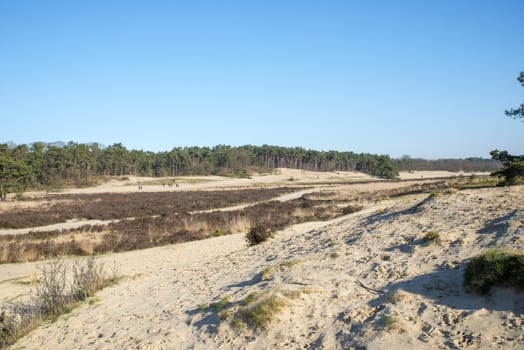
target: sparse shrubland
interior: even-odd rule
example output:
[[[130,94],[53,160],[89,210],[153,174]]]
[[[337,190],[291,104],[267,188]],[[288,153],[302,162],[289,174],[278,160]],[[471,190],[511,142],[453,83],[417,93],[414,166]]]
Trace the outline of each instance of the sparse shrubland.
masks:
[[[326,191],[304,195],[298,199],[282,202],[269,200],[280,195],[303,189],[303,187],[291,187],[233,190],[111,194],[93,194],[49,195],[44,198],[48,203],[21,209],[17,207],[0,212],[0,226],[15,228],[50,224],[72,219],[90,219],[115,220],[104,225],[86,225],[73,229],[0,236],[0,263],[38,260],[69,255],[86,255],[134,250],[207,238],[217,236],[250,231],[254,223],[263,223],[265,230],[253,231],[247,239],[250,244],[257,243],[264,233],[266,239],[270,236],[269,232],[276,232],[290,225],[310,221],[326,220],[353,213],[362,209],[362,203],[401,195],[447,188],[454,182],[439,181],[423,185],[409,185],[395,189],[363,193]],[[233,210],[221,211],[213,209],[235,206],[241,204],[249,204],[245,207]],[[458,184],[468,179],[457,179]]]
[[[231,190],[201,191],[118,193],[46,195],[45,200],[51,203],[36,208],[14,209],[0,212],[0,228],[19,228],[34,227],[66,222],[71,219],[87,219],[110,220],[129,218],[139,218],[155,216],[167,216],[175,212],[182,213],[202,211],[250,203],[266,201],[278,196],[303,189],[303,187],[281,187],[277,188],[266,188]]]

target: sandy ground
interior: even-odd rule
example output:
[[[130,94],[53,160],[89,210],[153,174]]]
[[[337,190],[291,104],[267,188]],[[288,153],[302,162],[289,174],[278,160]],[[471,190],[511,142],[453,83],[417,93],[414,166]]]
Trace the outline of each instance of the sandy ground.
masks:
[[[18,341],[12,349],[272,349],[465,349],[524,349],[524,293],[500,287],[487,296],[466,293],[461,285],[466,260],[489,248],[501,246],[524,250],[524,187],[468,190],[431,197],[416,195],[370,204],[363,211],[330,221],[300,224],[280,232],[271,240],[254,247],[248,247],[243,234],[219,237],[207,240],[104,256],[107,265],[116,265],[125,278],[116,285],[100,291],[93,305],[85,304],[54,322],[45,324]],[[235,330],[228,321],[219,319],[219,312],[207,306],[227,298],[226,310],[234,310],[245,297],[254,292],[280,295],[287,303],[265,331]],[[0,264],[0,301],[24,298],[30,287],[26,283],[35,277],[41,263]],[[438,244],[424,244],[422,237],[429,231],[436,231],[441,238]]]
[[[139,184],[143,187],[142,191],[150,192],[212,189],[231,188],[253,187],[276,186],[286,186],[316,183],[357,182],[364,181],[379,180],[363,173],[353,172],[316,172],[292,169],[280,168],[275,170],[270,174],[256,174],[248,178],[223,177],[219,176],[189,176],[157,178],[130,176],[120,179],[114,179],[95,187],[83,188],[66,189],[58,193],[102,193],[137,192]],[[32,196],[37,196],[43,194],[43,192],[29,192],[25,195]],[[175,186],[168,186],[169,183],[173,184],[174,179]]]
[[[139,184],[143,187],[142,191],[152,192],[161,191],[173,191],[228,188],[301,185],[305,184],[336,183],[364,182],[369,181],[382,181],[364,173],[339,171],[335,172],[317,172],[292,169],[280,168],[269,174],[259,174],[253,175],[249,178],[234,178],[215,176],[191,176],[156,178],[129,176],[122,179],[114,179],[95,187],[66,189],[58,193],[104,193],[137,192]],[[419,180],[433,178],[440,178],[472,175],[473,173],[436,171],[418,171],[414,172],[401,172],[398,178],[402,180]],[[29,197],[43,195],[45,192],[29,192],[24,195]],[[180,186],[167,186],[174,182]],[[490,175],[487,173],[475,173],[479,175]]]

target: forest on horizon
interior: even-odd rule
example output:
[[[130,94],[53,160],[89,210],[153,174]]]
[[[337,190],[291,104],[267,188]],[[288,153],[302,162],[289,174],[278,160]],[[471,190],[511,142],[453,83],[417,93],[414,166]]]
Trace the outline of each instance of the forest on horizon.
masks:
[[[257,146],[250,145],[238,146],[219,145],[212,147],[175,147],[171,151],[155,152],[134,149],[130,150],[119,142],[106,147],[97,143],[84,144],[72,142],[65,143],[61,142],[49,143],[39,142],[17,145],[13,143],[0,143],[0,190],[1,194],[17,192],[29,187],[45,187],[58,188],[68,185],[90,186],[95,176],[124,176],[129,175],[159,177],[166,176],[199,175],[216,175],[246,177],[253,171],[265,172],[275,168],[290,168],[314,171],[357,171],[381,178],[393,179],[397,177],[399,171],[424,170],[469,171],[493,171],[500,168],[500,163],[489,159],[478,158],[427,160],[405,156],[400,159],[392,159],[387,155],[333,151],[319,151],[297,147],[284,147],[267,145]]]

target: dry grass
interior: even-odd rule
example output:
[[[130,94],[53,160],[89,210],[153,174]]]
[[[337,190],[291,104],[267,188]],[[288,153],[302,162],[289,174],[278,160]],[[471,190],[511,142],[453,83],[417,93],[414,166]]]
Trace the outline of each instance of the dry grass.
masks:
[[[26,302],[7,303],[0,306],[0,348],[4,348],[15,343],[17,339],[25,335],[44,321],[55,319],[61,315],[69,312],[79,304],[99,290],[117,281],[116,271],[109,275],[104,265],[95,256],[80,261],[75,262],[69,270],[64,260],[58,260],[42,266],[40,270],[40,276],[34,285]]]
[[[424,242],[429,245],[429,244],[440,243],[441,240],[440,235],[438,232],[434,231],[429,231],[428,234],[427,232],[423,238],[423,240]]]
[[[389,294],[387,297],[387,302],[394,304],[396,304],[400,302],[406,298],[406,295],[402,292],[399,290]]]
[[[230,320],[232,327],[239,331],[250,329],[256,332],[266,331],[271,323],[282,311],[285,307],[289,305],[291,299],[297,298],[301,295],[300,291],[292,291],[276,289],[266,291],[262,293],[251,293],[238,304],[243,305],[222,315],[221,319]]]
[[[292,259],[288,260],[285,260],[275,265],[271,265],[264,269],[260,274],[260,279],[263,281],[270,280],[276,272],[281,272],[294,266],[295,265],[299,264],[302,260],[298,259]]]

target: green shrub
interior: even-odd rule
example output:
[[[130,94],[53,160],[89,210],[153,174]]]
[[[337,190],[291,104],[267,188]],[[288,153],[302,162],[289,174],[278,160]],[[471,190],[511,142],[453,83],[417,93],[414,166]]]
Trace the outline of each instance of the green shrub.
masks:
[[[486,252],[473,258],[468,262],[464,275],[464,286],[470,290],[481,294],[485,294],[489,292],[491,287],[495,285],[514,287],[524,289],[524,254],[520,252],[498,249],[494,249]]]

